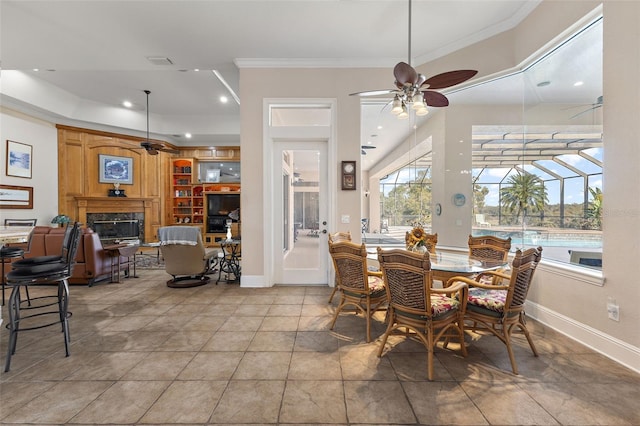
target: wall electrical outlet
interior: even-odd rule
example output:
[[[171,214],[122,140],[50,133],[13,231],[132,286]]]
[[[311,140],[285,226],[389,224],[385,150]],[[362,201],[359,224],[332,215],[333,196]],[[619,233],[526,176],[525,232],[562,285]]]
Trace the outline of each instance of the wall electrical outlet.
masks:
[[[615,300],[611,299],[609,299],[607,305],[608,318],[615,321],[619,321],[619,307]]]

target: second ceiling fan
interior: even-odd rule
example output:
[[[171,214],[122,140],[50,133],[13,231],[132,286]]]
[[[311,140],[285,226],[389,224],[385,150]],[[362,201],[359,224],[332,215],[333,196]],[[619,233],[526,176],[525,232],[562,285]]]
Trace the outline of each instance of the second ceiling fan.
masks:
[[[146,140],[140,143],[140,146],[146,150],[148,154],[153,155],[158,155],[159,151],[162,151],[170,153],[179,154],[181,151],[166,147],[163,143],[149,140],[149,96],[151,92],[148,90],[143,90],[146,95]]]
[[[396,88],[392,89],[359,92],[350,94],[354,96],[376,96],[388,94],[394,94],[392,112],[398,114],[407,112],[407,104],[412,104],[412,108],[417,111],[419,115],[426,115],[426,106],[439,107],[445,107],[449,105],[449,101],[446,96],[434,90],[454,86],[468,80],[477,74],[477,70],[458,70],[442,73],[429,78],[417,72],[411,65],[411,0],[409,0],[408,29],[409,33],[408,44],[408,62],[400,62],[396,64],[393,70]]]

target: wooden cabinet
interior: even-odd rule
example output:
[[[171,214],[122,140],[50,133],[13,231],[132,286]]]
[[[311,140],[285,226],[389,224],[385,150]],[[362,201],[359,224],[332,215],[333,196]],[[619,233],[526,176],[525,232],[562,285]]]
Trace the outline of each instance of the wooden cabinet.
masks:
[[[203,190],[202,185],[198,185],[193,183],[195,164],[194,159],[173,159],[171,180],[172,184],[172,219],[174,224],[199,225],[203,225]]]
[[[240,200],[240,193],[241,187],[239,183],[223,183],[221,184],[204,184],[204,195],[203,199],[205,208],[204,212],[205,216],[204,237],[205,244],[218,247],[220,240],[226,239],[227,231],[227,223],[229,222],[233,238],[238,239],[241,235]]]
[[[226,159],[220,158],[173,158],[171,164],[171,187],[172,195],[171,199],[172,221],[174,225],[196,225],[202,227],[203,239],[206,246],[218,246],[220,241],[226,238],[227,220],[231,220],[231,230],[234,239],[240,237],[241,228],[240,211],[240,163],[236,157],[230,156]]]

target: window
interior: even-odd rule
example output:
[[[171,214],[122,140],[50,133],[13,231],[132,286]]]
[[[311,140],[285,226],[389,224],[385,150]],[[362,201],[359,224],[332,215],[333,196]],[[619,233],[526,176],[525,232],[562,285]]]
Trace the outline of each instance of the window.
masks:
[[[513,249],[539,245],[543,246],[545,259],[579,264],[588,267],[601,267],[602,240],[601,217],[603,199],[602,188],[603,141],[602,134],[602,20],[599,19],[520,73],[485,84],[496,89],[496,98],[500,99],[500,91],[508,87],[522,87],[522,105],[510,105],[522,118],[522,123],[500,122],[498,117],[494,124],[473,125],[473,152],[472,156],[474,235],[492,234],[502,237],[511,236]],[[584,253],[585,263],[575,256],[576,252]],[[505,105],[500,105],[500,113],[505,117]],[[487,90],[479,86],[468,90]]]
[[[380,180],[380,200],[381,224],[396,227],[401,226],[410,227],[417,223],[422,224],[428,231],[431,227],[431,155],[430,153],[391,173],[385,178]]]

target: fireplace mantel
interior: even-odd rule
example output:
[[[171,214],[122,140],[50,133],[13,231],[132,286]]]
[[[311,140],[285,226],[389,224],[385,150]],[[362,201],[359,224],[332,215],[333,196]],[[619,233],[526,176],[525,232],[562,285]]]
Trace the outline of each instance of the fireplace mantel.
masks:
[[[152,221],[150,219],[155,217],[154,210],[158,209],[160,200],[158,198],[144,197],[96,197],[76,196],[74,198],[76,202],[78,222],[87,223],[87,213],[144,213],[145,220],[144,231],[145,239],[149,240],[149,236],[155,235],[152,225]]]

